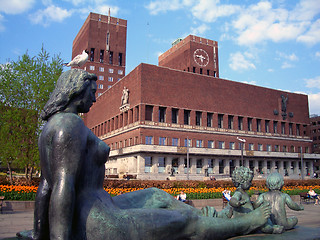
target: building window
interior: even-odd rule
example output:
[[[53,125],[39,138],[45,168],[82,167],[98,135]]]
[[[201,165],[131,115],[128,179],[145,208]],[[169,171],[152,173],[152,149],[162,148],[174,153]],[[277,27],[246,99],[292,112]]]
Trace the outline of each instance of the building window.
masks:
[[[202,112],[196,111],[196,124],[197,126],[201,126]]]
[[[166,107],[159,107],[159,122],[165,122],[166,111]]]
[[[100,75],[99,75],[98,79],[100,80],[104,80],[104,76]]]
[[[277,127],[278,123],[279,122],[275,121],[273,123],[273,131],[274,133],[278,133],[278,129],[277,131],[278,125]]]
[[[153,106],[147,105],[145,107],[145,120],[148,121],[152,121],[153,110]]]
[[[223,174],[224,172],[224,160],[220,159],[219,162],[219,174]]]
[[[285,123],[283,122],[281,122],[281,134],[285,134]]]
[[[296,127],[296,135],[299,136],[300,136],[300,124],[297,124]]]
[[[113,64],[113,53],[111,50],[109,53],[109,64]]]
[[[119,53],[118,60],[118,65],[121,66],[122,66],[123,62],[122,64],[122,53]]]
[[[123,70],[118,70],[118,74],[121,75],[123,75]]]
[[[214,148],[214,141],[213,140],[209,140],[208,143],[208,148]]]
[[[254,150],[254,144],[253,143],[249,143],[249,150],[252,151]]]
[[[274,146],[275,152],[279,152],[279,145],[276,145]]]
[[[239,115],[238,120],[238,130],[243,130],[243,117],[240,117]]]
[[[198,148],[202,148],[202,140],[196,140],[196,147]]]
[[[113,73],[114,71],[114,69],[113,68],[109,68],[109,73]]]
[[[209,77],[210,73],[210,70],[207,70],[207,74]]]
[[[91,48],[90,55],[90,61],[94,61],[94,53],[95,49],[93,48]]]
[[[234,150],[235,148],[235,143],[234,142],[230,142],[229,145],[229,149],[230,149]]]
[[[270,132],[270,127],[269,124],[270,126],[270,121],[269,120],[265,120],[265,132],[268,133]]]
[[[258,151],[263,151],[263,145],[262,144],[258,144]]]
[[[173,123],[177,124],[178,122],[178,111],[180,110],[173,108],[172,109],[172,123]]]
[[[261,119],[256,119],[257,125],[257,132],[261,132]]]
[[[99,67],[99,71],[102,72],[104,72],[104,67]]]
[[[153,137],[151,136],[146,136],[145,139],[145,144],[149,145],[153,145],[152,144]]]
[[[219,141],[218,144],[218,148],[220,149],[224,149],[225,147],[225,142],[223,141]]]
[[[305,147],[305,153],[309,153],[309,147]]]
[[[293,124],[291,123],[289,123],[289,135],[293,135]]]
[[[165,158],[163,157],[158,157],[158,173],[163,173],[165,170]]]
[[[268,152],[271,152],[272,149],[270,144],[267,144],[267,148],[266,146]]]
[[[197,159],[196,166],[196,172],[197,174],[201,174],[202,173],[203,161],[202,159]]]
[[[98,87],[99,89],[103,89],[103,84],[99,84]]]
[[[98,97],[102,95],[102,93],[98,93]]]
[[[228,118],[228,129],[233,129],[233,116],[229,115]]]
[[[110,85],[108,85],[108,89],[109,89],[113,86]]]
[[[200,68],[200,74],[203,74],[203,70],[204,69]]]
[[[100,50],[100,63],[103,63],[104,54],[104,50]]]
[[[113,82],[113,77],[108,77],[108,81],[111,82]]]
[[[284,145],[283,145],[282,149],[283,147],[282,152],[287,152],[287,147],[288,146]]]
[[[292,145],[291,144],[290,151],[290,152],[294,153],[295,151],[295,147]]]
[[[218,114],[218,128],[223,128],[223,114]]]
[[[196,71],[196,68],[194,66],[193,68],[193,73],[197,72]]]
[[[89,69],[91,70],[95,70],[95,66],[90,66]]]
[[[178,146],[178,138],[172,138],[172,146]]]
[[[146,156],[145,159],[145,173],[150,173],[152,168],[152,157],[148,156]]]
[[[166,138],[164,137],[159,137],[159,145],[163,145],[162,146],[166,145],[165,142],[166,142]]]
[[[188,110],[184,110],[184,123],[185,125],[189,125],[190,123],[190,112],[192,111]]]
[[[252,131],[252,121],[253,119],[252,118],[248,118],[248,131]]]
[[[187,147],[191,147],[192,145],[191,146],[192,142],[191,144],[191,139],[185,139],[184,142],[184,146]]]
[[[207,127],[212,127],[213,126],[212,123],[213,117],[213,113],[207,113]]]

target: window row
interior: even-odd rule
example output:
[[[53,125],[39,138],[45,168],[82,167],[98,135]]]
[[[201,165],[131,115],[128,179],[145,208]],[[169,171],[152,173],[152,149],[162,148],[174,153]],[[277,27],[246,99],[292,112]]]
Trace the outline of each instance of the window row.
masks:
[[[122,69],[118,69],[118,73],[119,75],[123,75],[123,70]],[[108,71],[110,73],[114,73],[114,69],[113,68],[109,68]],[[99,72],[104,72],[104,67],[99,67]],[[90,66],[90,70],[95,70],[95,67],[94,66]]]
[[[153,136],[145,136],[145,144],[148,145],[176,146],[192,147],[201,148],[211,148],[222,149],[241,150],[241,142],[229,142],[227,147],[225,141],[220,141],[208,140],[205,145],[204,141],[200,139],[191,139],[185,138],[183,139],[175,138],[159,137],[156,144]],[[279,145],[277,144],[273,145],[269,144],[253,143],[244,144],[244,150],[252,151],[285,152],[292,152],[292,153],[296,152],[301,153],[301,146],[296,147],[293,145],[289,146],[285,145]],[[309,147],[304,147],[304,153],[309,153]],[[182,145],[180,142],[182,139]]]
[[[99,62],[102,63],[103,63],[106,61],[110,64],[114,64],[116,61],[119,66],[123,66],[123,53],[118,53],[117,55],[117,59],[115,59],[116,55],[113,51],[105,51],[103,48],[102,50],[100,50],[99,58]],[[93,61],[98,60],[97,57],[99,56],[95,56],[95,48],[91,48],[89,56],[89,59],[91,62],[95,62]],[[106,55],[105,53],[106,52]]]
[[[282,134],[295,135],[299,136],[307,134],[306,129],[307,125],[296,124],[274,120],[263,119],[239,116],[237,116],[198,111],[193,111],[185,109],[170,108],[162,107],[155,107],[151,105],[145,105],[145,121],[154,121],[171,123],[178,124],[191,125],[222,128],[238,130],[269,133]],[[157,114],[153,111],[158,111],[158,114]],[[167,116],[172,117],[169,120]],[[179,117],[183,117],[183,119],[179,119]]]
[[[206,69],[206,72],[203,68],[199,68],[199,69],[195,67],[192,67],[192,72],[194,73],[205,74],[209,76],[211,76],[211,75],[215,77],[217,77],[217,73],[216,71],[212,71],[212,72],[208,69]],[[186,71],[190,72],[190,68],[188,66],[186,70],[185,68],[184,71],[188,70]]]

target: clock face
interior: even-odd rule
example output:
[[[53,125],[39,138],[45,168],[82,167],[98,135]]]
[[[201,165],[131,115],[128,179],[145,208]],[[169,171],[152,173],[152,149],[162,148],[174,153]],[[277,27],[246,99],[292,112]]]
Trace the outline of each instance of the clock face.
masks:
[[[198,49],[196,50],[195,50],[193,55],[194,59],[194,60],[199,66],[203,67],[207,66],[207,65],[209,62],[209,57],[206,51],[202,49]]]

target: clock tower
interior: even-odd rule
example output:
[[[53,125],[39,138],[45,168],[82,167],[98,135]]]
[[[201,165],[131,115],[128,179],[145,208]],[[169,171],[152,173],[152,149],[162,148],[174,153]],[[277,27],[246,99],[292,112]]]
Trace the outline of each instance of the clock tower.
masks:
[[[172,43],[172,47],[166,52],[159,56],[159,66],[167,67],[179,70],[191,72],[206,75],[215,77],[219,77],[218,52],[218,43],[215,41],[207,39],[192,35],[188,35],[185,39],[178,39]]]

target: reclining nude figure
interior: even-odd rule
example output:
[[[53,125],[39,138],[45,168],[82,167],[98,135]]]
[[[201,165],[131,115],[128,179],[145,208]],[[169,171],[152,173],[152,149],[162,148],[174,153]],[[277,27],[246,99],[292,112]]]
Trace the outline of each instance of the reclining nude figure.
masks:
[[[246,234],[265,224],[270,214],[270,208],[268,204],[264,204],[245,216],[237,219],[220,218],[204,216],[201,211],[177,200],[173,197],[160,189],[152,188],[121,195],[112,198],[103,188],[105,166],[109,153],[109,147],[89,130],[77,113],[87,113],[95,100],[96,84],[96,76],[79,69],[73,69],[61,74],[55,89],[45,107],[41,116],[47,122],[39,138],[39,147],[42,172],[40,185],[37,193],[34,220],[34,229],[29,231],[17,233],[21,238],[30,239],[39,239],[64,240],[68,239],[91,240],[118,240],[126,239],[130,240],[171,239],[224,239],[234,236]]]

